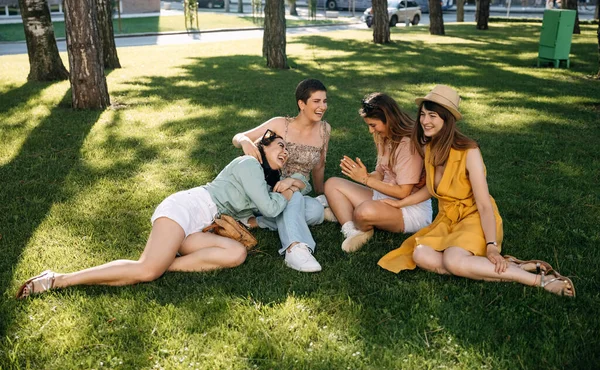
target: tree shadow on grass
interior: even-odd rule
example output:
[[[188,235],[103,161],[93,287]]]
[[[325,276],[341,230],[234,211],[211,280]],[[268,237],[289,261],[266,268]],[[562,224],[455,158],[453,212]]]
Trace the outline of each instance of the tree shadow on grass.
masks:
[[[448,349],[447,342],[451,336],[461,349],[486,353],[477,359],[508,367],[507,358],[526,355],[522,360],[526,367],[536,367],[541,352],[553,364],[579,365],[576,355],[561,345],[560,334],[567,331],[573,319],[584,327],[589,316],[586,304],[556,300],[556,306],[545,306],[531,288],[520,294],[521,287],[481,283],[479,292],[475,289],[480,283],[419,272],[404,273],[397,277],[376,267],[377,259],[393,246],[398,246],[405,236],[380,233],[358,254],[347,256],[340,249],[339,225],[323,225],[313,229],[319,248],[316,256],[326,269],[317,275],[296,273],[285,267],[275,251],[279,243],[275,233],[256,231],[265,253],[253,254],[241,268],[209,274],[169,274],[153,283],[127,288],[88,287],[73,289],[74,294],[114,294],[116,299],[132,294],[136,301],[152,300],[161,306],[177,305],[189,311],[199,302],[190,297],[209,297],[217,294],[234,300],[248,296],[261,305],[282,305],[292,297],[315,301],[315,307],[343,320],[356,345],[389,357],[389,348],[412,349],[424,360]],[[356,115],[356,106],[363,94],[382,87],[396,96],[402,96],[404,86],[450,80],[458,88],[478,89],[481,79],[497,74],[498,86],[484,88],[492,95],[499,89],[518,89],[526,82],[525,99],[512,99],[507,106],[529,107],[536,102],[532,88],[543,83],[544,79],[510,72],[492,63],[481,62],[485,69],[478,70],[481,61],[466,61],[471,74],[444,70],[448,56],[458,59],[462,54],[432,49],[427,57],[418,55],[423,46],[418,42],[378,47],[362,42],[332,40],[314,37],[305,41],[332,55],[323,58],[325,67],[303,66],[291,71],[264,71],[262,58],[249,56],[192,59],[179,78],[148,77],[144,82],[147,95],[165,102],[184,99],[211,112],[190,119],[172,120],[159,127],[169,138],[192,131],[195,145],[188,145],[193,164],[214,169],[214,174],[240,152],[229,144],[234,133],[250,128],[272,116],[296,113],[292,87],[305,77],[318,77],[330,87],[331,112],[327,115],[334,128],[329,158],[337,158],[351,149],[358,156],[372,157],[374,152],[365,129]],[[544,142],[535,150],[545,150],[559,144],[572,127],[567,125],[548,130],[547,122],[529,126],[519,132],[508,132],[502,127],[483,128],[466,121],[463,126],[468,134],[481,140],[491,177],[501,179],[519,200],[531,201],[529,196],[518,198],[518,182],[508,185],[514,176],[526,176],[541,166],[525,161],[518,148],[524,142],[534,146]],[[246,349],[252,355],[248,363],[260,366],[267,360],[290,367],[337,367],[350,363],[351,353],[342,359],[336,357],[323,365],[320,359],[302,359],[299,366],[293,357],[279,361],[273,357],[280,342],[265,336],[264,345]],[[120,146],[140,150],[130,163],[117,161],[114,166],[98,172],[85,168],[92,177],[106,176],[121,180],[128,178],[144,161],[154,159],[157,149],[143,142],[113,136]],[[539,245],[524,228],[541,210],[535,208],[520,210],[522,202],[516,200],[506,212],[511,215],[523,214],[523,232],[513,238],[526,246],[518,251],[536,257]],[[212,328],[203,318],[217,322],[228,320],[233,308],[221,306],[213,311],[203,311],[184,326],[189,333]],[[551,334],[523,350],[532,336],[512,333],[516,345],[502,345],[508,331],[516,331],[532,323]],[[539,103],[534,109],[545,110],[563,120],[573,117],[577,107]],[[540,184],[563,175],[561,166],[550,164],[535,180]],[[591,336],[598,324],[592,320],[584,331],[585,351],[595,361],[591,349],[598,340]],[[393,71],[374,76],[358,69],[360,64],[384,64]],[[195,177],[166,179],[173,188],[197,186]],[[148,324],[142,324],[142,334],[131,335],[132,340],[150,343]],[[541,92],[553,96],[571,84],[561,81]],[[285,101],[286,112],[275,112],[264,100]],[[500,205],[513,195],[506,190],[498,197],[492,181],[491,189]],[[462,366],[460,352],[443,354],[440,361],[456,357],[455,367]],[[355,64],[335,55],[334,51],[351,52]],[[586,93],[576,90],[586,84],[576,84],[567,94],[580,98]],[[583,159],[578,154],[565,162],[572,167],[580,166]],[[574,233],[560,236],[565,242],[573,235],[588,248],[591,243]],[[388,359],[381,362],[400,369],[403,359]],[[327,176],[339,174],[332,160],[327,169]],[[561,218],[540,221],[544,225],[561,224]],[[405,72],[396,65],[408,66],[412,63],[416,73]],[[118,226],[111,222],[99,226],[98,232]],[[589,185],[591,180],[578,175],[571,179]],[[584,262],[577,260],[566,265],[568,272]],[[205,87],[185,85],[185,81],[202,81]],[[573,331],[567,336],[570,343],[580,343]],[[586,223],[582,228],[584,236],[593,228]],[[585,273],[593,273],[595,265],[590,263]],[[560,211],[566,199],[550,211]],[[291,334],[290,341],[305,344]],[[530,319],[538,310],[542,318]],[[133,98],[133,94],[126,91],[123,96]],[[579,193],[585,193],[586,185],[582,185]],[[256,72],[265,77],[257,81]],[[150,364],[140,359],[141,366]],[[390,54],[398,57],[390,62]],[[299,66],[306,60],[298,58]],[[587,140],[576,143],[585,146]]]
[[[30,134],[18,153],[11,162],[0,167],[0,182],[4,185],[0,197],[0,223],[4,228],[0,245],[3,252],[1,281],[3,288],[2,297],[10,297],[12,292],[11,282],[22,252],[37,228],[47,215],[50,209],[54,204],[65,200],[63,189],[64,180],[80,157],[80,149],[85,138],[100,115],[99,111],[72,111],[69,105],[70,89],[58,105],[51,112]],[[4,336],[16,309],[16,302],[11,299],[3,302],[1,308],[0,337]],[[68,124],[59,118],[65,110],[78,117]]]

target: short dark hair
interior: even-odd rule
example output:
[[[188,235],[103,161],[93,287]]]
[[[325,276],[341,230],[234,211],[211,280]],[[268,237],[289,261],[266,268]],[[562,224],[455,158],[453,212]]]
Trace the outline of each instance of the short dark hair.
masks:
[[[300,100],[306,103],[310,97],[314,92],[321,91],[327,92],[325,85],[320,81],[316,79],[305,79],[298,84],[296,88],[295,94],[297,103]],[[300,108],[298,104],[298,109],[300,112]]]

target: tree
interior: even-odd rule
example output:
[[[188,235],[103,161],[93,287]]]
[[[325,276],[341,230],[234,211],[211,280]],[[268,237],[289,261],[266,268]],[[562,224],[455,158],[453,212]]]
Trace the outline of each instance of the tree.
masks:
[[[290,15],[294,16],[298,16],[298,14],[296,6],[296,0],[288,0],[288,2],[290,6]]]
[[[242,13],[244,12],[243,7],[243,0],[238,0],[237,7],[237,11],[238,13]]]
[[[47,0],[19,0],[19,4],[25,33],[30,66],[30,71],[27,80],[44,81],[65,80],[69,78],[69,74],[64,65],[60,57],[57,46]]]
[[[121,68],[120,62],[117,53],[114,36],[114,32],[112,18],[113,9],[112,6],[112,0],[96,0],[98,8],[98,25],[100,33],[101,42],[104,67],[106,69],[110,69]]]
[[[391,42],[390,35],[390,31],[387,8],[388,6],[387,0],[372,0],[373,20],[373,42],[377,44],[383,44]]]
[[[599,70],[597,75],[597,79],[600,79],[600,22],[598,23],[597,34],[598,48],[599,66]]]
[[[282,69],[288,69],[286,50],[286,34],[285,11],[284,0],[266,0],[265,7],[263,45],[263,55],[267,60],[267,66],[271,68]]]
[[[224,0],[224,11],[227,13],[231,12],[230,11],[230,0]],[[237,1],[241,1],[243,0],[239,0]]]
[[[456,7],[457,5],[456,14],[456,22],[464,22],[464,10],[465,0],[457,0]]]
[[[64,0],[65,25],[67,48],[71,72],[70,77],[73,107],[77,109],[102,109],[107,107],[110,103],[104,70],[104,64],[102,58],[101,44],[97,20],[97,10],[95,0]]]
[[[444,25],[441,4],[439,0],[429,0],[430,21],[430,25],[429,29],[431,35],[445,35]]]
[[[578,0],[562,0],[561,3],[561,8],[564,9],[568,9],[573,10],[576,12],[575,21],[573,32],[575,34],[579,34],[581,33],[580,29],[578,9]]]
[[[476,0],[476,14],[475,16],[477,24],[476,27],[479,30],[488,30],[488,23],[490,11],[490,0]]]

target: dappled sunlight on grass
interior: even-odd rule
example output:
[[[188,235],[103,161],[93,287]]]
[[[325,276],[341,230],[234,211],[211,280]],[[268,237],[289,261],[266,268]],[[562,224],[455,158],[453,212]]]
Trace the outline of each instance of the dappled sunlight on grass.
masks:
[[[41,122],[51,115],[51,107],[59,103],[64,95],[69,83],[67,81],[48,85],[31,82],[26,82],[20,85],[14,85],[13,89],[6,91],[0,99],[7,102],[16,98],[16,104],[12,106],[3,107],[2,122],[2,130],[0,130],[0,140],[3,144],[0,147],[0,166],[9,162],[18,154],[31,131]],[[27,91],[30,87],[39,88],[34,94],[28,95]]]
[[[432,37],[431,35],[425,34],[420,35],[418,34],[411,34],[409,35],[403,35],[401,41],[420,42],[426,44],[434,44],[438,45],[451,44],[461,45],[464,44],[483,45],[486,43],[479,41],[475,40],[471,40],[458,37],[446,36],[440,36]]]
[[[0,357],[7,357],[7,368],[296,368],[513,368],[517,357],[524,368],[553,367],[588,368],[598,363],[598,321],[589,308],[599,305],[593,292],[597,282],[600,207],[597,191],[600,162],[592,144],[598,141],[599,85],[583,77],[597,67],[595,34],[590,26],[573,43],[571,69],[534,68],[540,25],[493,25],[488,33],[476,31],[473,24],[447,25],[447,37],[430,37],[425,26],[393,29],[391,45],[373,45],[371,29],[288,37],[289,71],[268,70],[261,55],[262,40],[118,49],[124,68],[110,72],[107,80],[114,108],[101,112],[70,110],[68,82],[37,85],[25,82],[27,59],[22,56],[0,56],[0,74],[1,183],[0,274],[5,299],[0,304]],[[288,269],[276,251],[280,243],[276,233],[255,229],[259,248],[238,268],[208,273],[168,273],[151,283],[127,287],[77,287],[18,302],[10,298],[24,279],[47,268],[68,272],[121,258],[138,259],[151,228],[149,219],[158,203],[171,193],[207,183],[241,151],[230,144],[234,133],[250,129],[274,116],[294,116],[297,110],[293,87],[307,77],[320,78],[328,88],[329,110],[324,118],[333,126],[325,177],[340,176],[339,160],[343,154],[361,158],[370,171],[376,166],[375,144],[358,112],[363,95],[376,91],[388,92],[413,118],[416,112],[414,100],[441,82],[458,88],[464,117],[457,127],[479,142],[487,170],[489,186],[505,222],[504,252],[526,258],[545,258],[563,274],[573,276],[580,297],[572,302],[518,284],[490,284],[414,270],[396,276],[375,266],[380,256],[404,242],[408,235],[378,232],[364,248],[350,256],[341,251],[340,225],[329,223],[310,228],[318,247],[315,255],[324,268],[319,274],[302,274]],[[541,340],[527,326],[548,334]]]

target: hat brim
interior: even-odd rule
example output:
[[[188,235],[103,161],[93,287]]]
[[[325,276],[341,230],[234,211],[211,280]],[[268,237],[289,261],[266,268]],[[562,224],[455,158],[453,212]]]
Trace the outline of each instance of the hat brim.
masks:
[[[415,103],[419,106],[425,101],[429,101],[437,104],[445,108],[455,117],[457,121],[461,119],[462,119],[462,115],[458,110],[453,107],[448,105],[441,102],[430,99],[422,98],[417,98],[416,100],[415,98]]]

